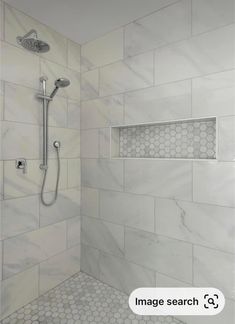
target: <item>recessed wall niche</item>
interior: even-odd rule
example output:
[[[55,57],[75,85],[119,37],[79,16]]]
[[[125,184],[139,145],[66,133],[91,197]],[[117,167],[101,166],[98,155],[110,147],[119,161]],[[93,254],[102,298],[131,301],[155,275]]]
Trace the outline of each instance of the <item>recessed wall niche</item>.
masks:
[[[133,158],[166,159],[191,159],[216,160],[216,117],[207,117],[209,118],[197,119],[192,119],[161,122],[131,125],[121,125],[111,127],[111,158]]]

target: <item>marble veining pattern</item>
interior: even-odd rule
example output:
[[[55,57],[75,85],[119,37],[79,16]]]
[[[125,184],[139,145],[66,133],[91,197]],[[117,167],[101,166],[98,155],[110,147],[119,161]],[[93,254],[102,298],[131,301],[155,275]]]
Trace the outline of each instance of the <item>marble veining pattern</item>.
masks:
[[[101,324],[109,323],[118,324],[129,324],[133,323],[138,324],[182,324],[184,323],[169,316],[163,317],[159,317],[141,316],[133,314],[129,308],[127,295],[83,273],[79,273],[69,279],[11,315],[3,320],[2,324],[37,324],[41,323],[48,324]]]
[[[121,127],[119,131],[120,139],[120,157],[152,158],[177,158],[212,159],[216,159],[216,124],[215,120],[203,120],[201,121],[181,122],[158,125],[149,125],[141,126],[139,125],[131,127]]]

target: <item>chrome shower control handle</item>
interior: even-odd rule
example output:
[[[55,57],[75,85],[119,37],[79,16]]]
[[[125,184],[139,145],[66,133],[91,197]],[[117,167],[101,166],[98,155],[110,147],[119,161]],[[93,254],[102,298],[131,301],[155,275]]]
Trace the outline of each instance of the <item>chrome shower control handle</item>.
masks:
[[[15,166],[16,164],[16,169],[20,169],[24,171],[23,172],[25,175],[27,171],[27,164],[26,159],[22,158],[18,158],[20,159],[16,159],[16,163]]]

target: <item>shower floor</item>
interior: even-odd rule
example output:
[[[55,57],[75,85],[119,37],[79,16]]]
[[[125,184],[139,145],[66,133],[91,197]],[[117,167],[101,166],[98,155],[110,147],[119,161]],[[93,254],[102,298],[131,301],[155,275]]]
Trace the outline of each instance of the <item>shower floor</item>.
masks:
[[[3,320],[1,324],[79,324],[154,324],[179,324],[183,323],[171,317],[151,317],[134,315],[128,305],[128,296],[121,292],[89,276],[84,273],[80,272],[32,302],[23,307]]]

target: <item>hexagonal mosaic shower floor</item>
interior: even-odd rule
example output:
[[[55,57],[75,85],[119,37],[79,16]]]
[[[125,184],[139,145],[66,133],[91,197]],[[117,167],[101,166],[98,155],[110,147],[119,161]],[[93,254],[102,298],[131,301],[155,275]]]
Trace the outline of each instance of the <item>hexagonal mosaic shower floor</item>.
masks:
[[[78,273],[58,286],[48,292],[3,320],[1,324],[79,324],[165,324],[180,324],[181,322],[171,317],[151,317],[134,315],[128,306],[128,296],[121,292],[83,273]]]

